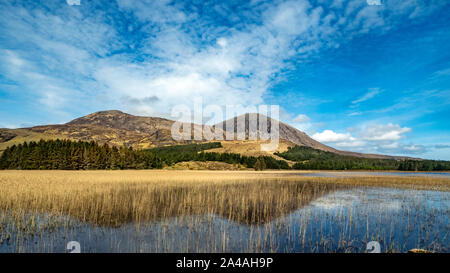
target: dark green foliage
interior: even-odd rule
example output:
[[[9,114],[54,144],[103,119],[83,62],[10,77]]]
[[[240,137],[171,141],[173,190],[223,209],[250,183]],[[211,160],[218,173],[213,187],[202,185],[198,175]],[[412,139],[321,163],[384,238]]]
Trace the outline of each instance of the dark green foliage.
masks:
[[[222,146],[220,142],[209,142],[211,143],[194,144],[178,145],[166,146],[148,149],[151,151],[155,153],[162,153],[166,154],[173,153],[181,153],[194,152],[198,152],[210,149],[219,148],[223,147]]]
[[[294,147],[290,147],[289,146],[288,151],[281,153],[274,153],[277,154],[275,155],[282,156],[287,159],[293,161],[301,161],[313,159],[321,159],[325,160],[334,159],[339,159],[343,157],[339,155],[334,153],[333,153],[320,150],[304,146],[296,146]]]
[[[54,140],[46,141],[42,140],[38,142],[31,142],[12,146],[6,149],[0,158],[0,169],[42,169],[49,170],[53,169],[68,170],[91,169],[137,169],[162,168],[162,161],[151,153],[140,151],[136,151],[131,148],[122,147],[118,148],[105,145],[101,146],[94,142],[88,142],[64,140]]]
[[[383,159],[374,159],[344,156],[329,152],[318,150],[308,147],[300,146],[296,146],[283,153],[275,153],[279,156],[298,163],[293,165],[293,169],[301,169],[342,170],[391,170],[414,171],[437,171],[450,170],[450,161],[419,160],[405,160]]]
[[[118,148],[105,145],[101,146],[94,142],[90,142],[63,140],[42,141],[25,143],[7,148],[0,157],[0,169],[42,169],[46,170],[57,169],[67,170],[124,169],[146,169],[161,168],[165,165],[171,165],[185,161],[217,161],[232,164],[240,164],[248,168],[254,168],[258,170],[269,169],[291,169],[285,160],[278,160],[269,156],[261,156],[257,157],[228,153],[205,152],[205,150],[222,147],[219,142],[199,144],[177,145],[144,150],[135,150],[125,147]],[[292,169],[327,170],[391,170],[414,171],[443,171],[450,170],[450,161],[416,160],[372,159],[343,156],[306,147],[296,146],[276,155],[295,162]]]
[[[286,161],[282,160],[277,160],[272,157],[266,156],[261,156],[257,158],[252,156],[243,156],[239,154],[229,153],[204,152],[205,150],[222,147],[219,142],[212,143],[179,145],[154,148],[148,150],[160,158],[168,165],[170,165],[185,161],[217,161],[232,164],[241,164],[248,168],[253,168],[258,159],[263,162],[267,169],[288,169],[290,168]]]
[[[271,157],[250,157],[229,153],[218,153],[204,152],[205,150],[222,147],[220,143],[214,143],[179,145],[162,147],[146,150],[135,150],[125,147],[118,148],[105,145],[101,146],[94,142],[90,142],[63,140],[52,140],[46,141],[42,140],[38,142],[30,142],[12,146],[6,149],[0,158],[0,169],[41,169],[45,170],[58,169],[66,170],[125,169],[146,169],[161,168],[165,165],[172,165],[179,162],[186,161],[218,161],[233,164],[241,164],[249,168],[253,168],[257,160],[263,161],[267,168],[272,169],[289,169],[288,164],[284,161],[277,160]]]
[[[419,160],[421,161],[413,160],[407,160],[400,162],[398,170],[411,171],[446,171],[450,170],[450,162],[448,161],[426,160]]]
[[[254,169],[257,171],[266,169],[265,161],[262,158],[258,158],[254,166]]]
[[[166,165],[171,165],[179,162],[195,160],[199,157],[199,153],[205,150],[222,147],[220,142],[212,142],[214,143],[194,144],[178,145],[159,147],[146,150],[146,152],[149,152],[155,155],[165,162]],[[221,160],[210,160],[213,161],[223,161]],[[205,161],[204,159],[199,161]]]

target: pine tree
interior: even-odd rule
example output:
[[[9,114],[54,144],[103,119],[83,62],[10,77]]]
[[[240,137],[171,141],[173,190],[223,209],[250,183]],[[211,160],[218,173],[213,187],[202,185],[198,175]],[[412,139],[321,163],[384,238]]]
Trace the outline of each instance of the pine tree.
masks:
[[[265,169],[266,169],[266,165],[264,159],[265,158],[259,157],[256,161],[256,163],[254,165],[254,169],[257,171],[261,171]]]

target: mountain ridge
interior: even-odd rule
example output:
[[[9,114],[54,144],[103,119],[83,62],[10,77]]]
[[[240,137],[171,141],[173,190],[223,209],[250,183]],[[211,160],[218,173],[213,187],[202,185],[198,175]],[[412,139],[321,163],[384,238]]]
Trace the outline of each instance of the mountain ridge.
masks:
[[[94,141],[103,144],[118,146],[125,145],[140,149],[170,145],[183,144],[197,142],[207,142],[206,140],[198,141],[175,141],[171,135],[172,126],[175,121],[159,117],[136,116],[117,110],[108,110],[95,112],[75,119],[64,124],[42,125],[27,128],[13,129],[0,128],[0,151],[11,145],[18,144],[20,140],[29,141],[37,141],[40,135],[44,139],[64,138],[73,140]],[[314,140],[305,133],[278,120],[279,124],[279,138],[284,144],[282,149],[299,145],[347,156],[369,158],[392,159],[412,159],[407,157],[360,153],[338,150]],[[255,113],[248,113],[234,118],[234,132],[237,132],[237,120],[245,117],[245,140],[222,140],[232,149],[240,150],[238,146],[244,143],[254,143],[253,151],[262,141],[249,141],[249,117],[257,114],[257,131],[261,133],[259,121],[264,118],[268,119],[267,133],[270,133],[270,125],[276,121],[264,115]],[[186,123],[191,126],[191,136],[195,135],[194,131],[206,128],[225,137],[226,131],[226,120],[214,125],[197,125]],[[239,152],[245,154],[246,150]]]

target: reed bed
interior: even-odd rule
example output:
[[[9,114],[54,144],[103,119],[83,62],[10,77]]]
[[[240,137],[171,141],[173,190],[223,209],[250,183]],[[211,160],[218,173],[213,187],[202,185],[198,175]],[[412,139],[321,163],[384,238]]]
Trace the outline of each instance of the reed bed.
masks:
[[[387,187],[425,190],[450,191],[450,179],[442,178],[408,177],[352,177],[330,178],[294,176],[290,172],[202,171],[162,171],[0,171],[0,244],[12,236],[19,241],[18,235],[24,237],[62,228],[69,229],[82,223],[87,223],[95,227],[116,228],[132,223],[137,226],[141,223],[160,221],[175,217],[184,217],[184,219],[199,219],[197,215],[209,215],[211,223],[216,216],[242,225],[251,226],[257,225],[264,226],[268,223],[285,216],[321,197],[339,190],[361,187]],[[256,245],[250,244],[247,249],[252,252],[270,238],[260,235],[248,234],[259,238]],[[224,228],[223,239],[219,248],[226,250],[227,234]],[[276,230],[284,227],[275,225]],[[164,233],[157,236],[167,237]],[[323,244],[328,244],[322,237]],[[293,232],[287,230],[288,235]]]
[[[213,176],[209,173],[194,176],[190,173],[146,172],[133,171],[127,172],[59,172],[6,172],[0,174],[0,210],[7,212],[18,222],[29,214],[39,214],[64,215],[99,226],[119,226],[124,223],[157,220],[163,218],[185,215],[210,213],[220,215],[228,219],[248,224],[255,223],[263,223],[290,212],[318,197],[342,185],[327,183],[314,184],[310,181],[285,181],[278,177],[251,176],[232,174]]]
[[[450,187],[449,179],[443,178],[403,177],[355,177],[339,178],[299,177],[285,176],[283,172],[241,172],[139,171],[6,171],[0,173],[0,210],[9,213],[19,220],[26,214],[41,214],[64,215],[97,225],[118,226],[124,223],[154,220],[161,218],[192,214],[215,213],[231,220],[247,223],[263,223],[290,212],[325,194],[338,189],[360,186],[394,187],[448,191]]]

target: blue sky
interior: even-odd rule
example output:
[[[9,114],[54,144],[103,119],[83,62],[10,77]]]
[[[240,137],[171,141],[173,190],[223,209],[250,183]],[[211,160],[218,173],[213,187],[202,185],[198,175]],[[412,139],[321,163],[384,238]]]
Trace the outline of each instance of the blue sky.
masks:
[[[60,123],[100,110],[117,109],[133,114],[170,117],[170,108],[179,104],[193,105],[194,98],[202,96],[204,104],[241,104],[245,106],[263,104],[276,104],[281,106],[281,120],[304,131],[317,140],[339,149],[363,152],[403,155],[435,159],[450,159],[450,8],[450,2],[437,0],[371,0],[210,1],[90,0],[17,1],[3,0],[0,6],[0,127],[16,128],[41,124]]]

